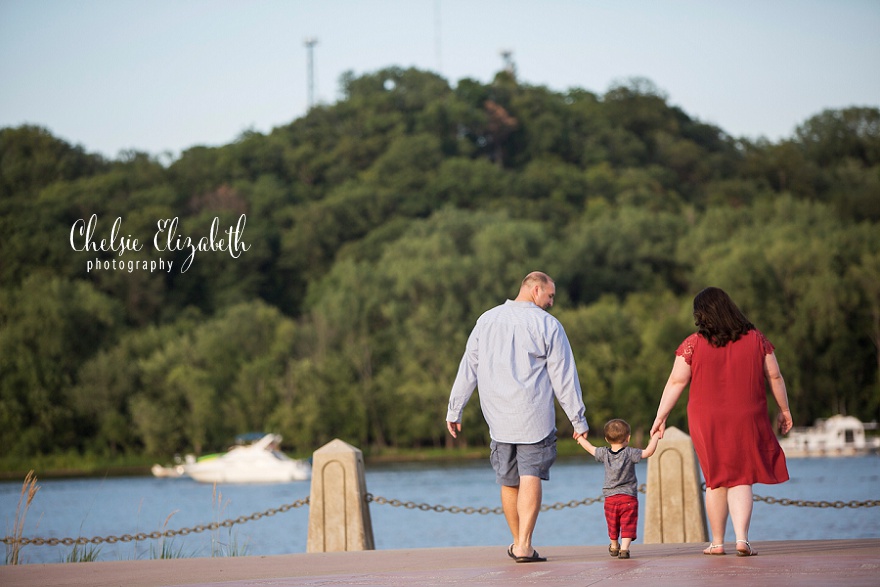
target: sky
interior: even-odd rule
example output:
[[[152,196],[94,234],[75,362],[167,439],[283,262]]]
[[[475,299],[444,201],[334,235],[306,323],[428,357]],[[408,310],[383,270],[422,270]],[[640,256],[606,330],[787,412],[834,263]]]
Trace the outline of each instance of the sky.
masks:
[[[466,77],[488,84],[505,65],[500,52],[509,50],[520,83],[564,92],[574,87],[600,94],[633,77],[647,78],[689,116],[717,126],[734,137],[778,141],[792,136],[797,126],[824,110],[859,106],[880,107],[880,0],[123,0],[0,0],[0,128],[32,123],[46,128],[59,138],[112,159],[131,149],[172,160],[189,147],[227,145],[248,131],[267,133],[304,115],[309,107],[308,37],[318,40],[312,49],[314,97],[319,104],[332,104],[340,99],[338,82],[342,73],[367,74],[392,66],[437,72],[453,86]]]

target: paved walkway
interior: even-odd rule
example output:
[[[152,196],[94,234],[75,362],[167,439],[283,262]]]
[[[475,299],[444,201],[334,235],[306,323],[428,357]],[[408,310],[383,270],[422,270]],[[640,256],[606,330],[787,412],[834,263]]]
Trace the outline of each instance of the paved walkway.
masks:
[[[547,547],[539,551],[550,560],[543,563],[517,564],[506,556],[506,546],[490,547],[420,549],[225,558],[208,558],[5,566],[0,567],[0,584],[5,587],[84,586],[203,586],[246,587],[258,585],[287,586],[419,586],[477,585],[511,587],[523,585],[596,587],[659,586],[693,587],[705,585],[795,587],[825,586],[874,587],[880,585],[880,540],[764,542],[752,543],[761,555],[747,558],[734,556],[731,543],[726,556],[701,556],[699,544],[633,545],[631,560],[611,559],[606,547],[590,546]]]

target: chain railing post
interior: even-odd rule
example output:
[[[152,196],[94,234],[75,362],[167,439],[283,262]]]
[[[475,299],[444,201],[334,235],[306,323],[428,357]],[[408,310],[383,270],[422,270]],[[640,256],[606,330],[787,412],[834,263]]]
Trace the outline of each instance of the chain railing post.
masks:
[[[665,432],[654,455],[648,459],[648,464],[644,535],[644,543],[674,543],[707,542],[708,536],[705,510],[697,461],[690,436],[675,427],[669,427]]]
[[[307,552],[328,552],[374,550],[374,539],[367,497],[364,461],[362,451],[336,438],[313,453]]]

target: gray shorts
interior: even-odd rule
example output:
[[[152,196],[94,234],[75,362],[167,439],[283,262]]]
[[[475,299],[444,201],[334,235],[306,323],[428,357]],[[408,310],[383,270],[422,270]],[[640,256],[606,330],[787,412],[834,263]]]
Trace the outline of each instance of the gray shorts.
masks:
[[[543,480],[549,480],[549,470],[557,458],[556,435],[555,431],[542,441],[532,444],[509,444],[492,440],[490,444],[490,461],[496,474],[496,483],[505,486],[519,486],[521,476],[536,476]]]

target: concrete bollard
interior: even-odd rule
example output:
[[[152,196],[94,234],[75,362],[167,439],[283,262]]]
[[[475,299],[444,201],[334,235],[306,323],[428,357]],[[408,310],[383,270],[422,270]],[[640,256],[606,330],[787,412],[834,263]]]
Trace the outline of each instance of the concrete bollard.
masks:
[[[366,497],[365,469],[362,451],[337,438],[313,453],[307,553],[374,550],[374,539],[370,515]]]
[[[647,486],[644,537],[645,544],[707,542],[708,538],[706,516],[697,459],[690,436],[675,427],[669,427],[666,431],[654,455],[648,459]]]

